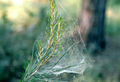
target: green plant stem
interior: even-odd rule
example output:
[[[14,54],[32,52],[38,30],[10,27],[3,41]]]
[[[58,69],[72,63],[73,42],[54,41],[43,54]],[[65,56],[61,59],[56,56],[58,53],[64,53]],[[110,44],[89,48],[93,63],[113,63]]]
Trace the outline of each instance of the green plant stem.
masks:
[[[51,4],[52,14],[52,18],[51,16],[52,20],[51,23],[52,21],[51,28],[51,35],[50,36],[48,45],[47,50],[44,55],[40,64],[40,65],[37,66],[35,71],[34,71],[28,75],[24,81],[28,80],[39,70],[42,65],[46,64],[46,63],[49,59],[50,58],[53,56],[51,55],[54,54],[55,50],[53,50],[52,54],[49,56],[45,62],[45,59],[46,55],[47,55],[50,48],[52,44],[52,40],[54,35],[53,28],[54,30],[54,19],[55,21],[54,16],[55,18],[54,13],[54,0],[49,1],[51,2],[50,6]],[[55,48],[56,48],[56,47],[55,46]]]

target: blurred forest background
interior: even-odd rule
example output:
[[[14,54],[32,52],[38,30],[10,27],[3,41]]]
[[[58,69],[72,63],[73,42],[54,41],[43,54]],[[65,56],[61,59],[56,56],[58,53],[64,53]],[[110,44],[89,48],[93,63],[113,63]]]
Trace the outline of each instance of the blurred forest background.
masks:
[[[44,37],[45,33],[46,27],[48,24],[48,0],[0,0],[0,82],[18,82],[22,77],[24,73],[26,65],[27,65],[32,53],[32,48],[35,41],[38,38]],[[120,22],[120,0],[107,0],[106,19],[105,23],[105,27],[106,49],[102,52],[100,52],[98,56],[94,57],[91,58],[96,61],[94,64],[93,68],[89,69],[86,70],[84,76],[86,82],[120,82]],[[75,28],[73,22],[74,21],[76,25],[77,18],[78,19],[79,18],[79,14],[82,6],[81,5],[81,1],[83,0],[62,0],[62,3],[60,3],[65,11],[60,10],[57,12],[61,12],[65,22],[66,30],[64,31],[71,31]],[[75,82],[80,82],[81,77],[75,80]]]

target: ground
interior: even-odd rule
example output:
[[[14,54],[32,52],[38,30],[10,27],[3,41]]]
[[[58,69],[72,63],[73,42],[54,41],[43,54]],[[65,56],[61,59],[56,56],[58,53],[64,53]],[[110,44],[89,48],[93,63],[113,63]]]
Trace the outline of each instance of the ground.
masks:
[[[97,55],[97,56],[91,58],[94,60],[93,67],[89,69],[87,69],[89,70],[85,72],[85,77],[84,77],[86,81],[87,82],[120,82],[120,36],[119,35],[115,36],[108,36],[106,37],[106,41],[107,45],[105,51],[102,52]]]

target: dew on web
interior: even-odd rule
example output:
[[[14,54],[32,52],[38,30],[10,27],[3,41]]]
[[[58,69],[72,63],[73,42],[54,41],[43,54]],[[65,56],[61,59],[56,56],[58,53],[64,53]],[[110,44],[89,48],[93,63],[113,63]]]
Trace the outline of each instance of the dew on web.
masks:
[[[58,50],[57,54],[55,56],[48,60],[46,64],[42,66],[41,67],[39,70],[35,71],[34,77],[33,75],[30,80],[32,82],[38,81],[53,82],[51,81],[60,82],[67,82],[72,81],[77,77],[82,77],[85,70],[89,67],[91,59],[90,61],[90,59],[86,52],[86,48],[84,43],[81,37],[73,37],[70,33],[71,29],[74,29],[77,25],[78,20],[78,16],[72,16],[68,10],[66,8],[64,4],[64,1],[66,0],[56,0],[56,10],[58,11],[58,15],[62,16],[63,17],[63,21],[65,24],[65,26],[62,38],[62,45],[60,45],[61,50]],[[41,44],[42,46],[43,47],[46,43],[47,45],[47,40],[41,38],[37,40],[36,41],[34,45],[33,51],[33,57],[29,67],[28,68],[29,70],[27,75],[26,73],[26,77],[28,75],[30,71],[34,70],[37,66],[39,62],[39,57],[41,56],[38,56],[40,50],[44,53],[44,52],[48,51],[47,50],[45,45],[44,49],[40,47]],[[47,53],[51,53],[51,51]],[[51,49],[53,49],[52,46]],[[66,30],[67,28],[67,32]]]

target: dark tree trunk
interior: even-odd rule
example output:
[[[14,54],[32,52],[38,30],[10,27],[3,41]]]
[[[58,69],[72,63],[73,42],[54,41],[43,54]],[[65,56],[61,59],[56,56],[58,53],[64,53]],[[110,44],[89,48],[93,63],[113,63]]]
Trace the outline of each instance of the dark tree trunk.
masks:
[[[77,30],[79,34],[81,34],[82,37],[86,44],[88,48],[89,49],[93,49],[93,51],[100,50],[105,48],[105,37],[104,28],[105,16],[106,4],[107,0],[83,0],[82,5],[82,10],[80,14],[81,14],[80,17],[80,24]]]

